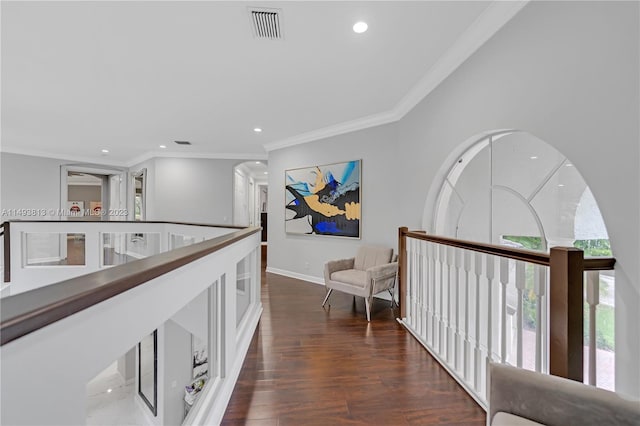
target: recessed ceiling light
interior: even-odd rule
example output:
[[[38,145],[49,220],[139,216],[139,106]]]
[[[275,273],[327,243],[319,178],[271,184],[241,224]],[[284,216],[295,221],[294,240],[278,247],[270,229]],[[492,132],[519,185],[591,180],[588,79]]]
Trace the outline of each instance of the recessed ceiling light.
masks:
[[[257,133],[258,133],[262,132],[262,128],[259,128],[257,127],[252,130]]]
[[[162,149],[165,149],[166,147],[166,145],[160,145],[158,146]]]
[[[101,152],[107,154],[105,153],[109,153],[109,150],[107,149],[102,149]]]
[[[530,159],[535,160],[539,158],[536,156],[531,156]]]
[[[112,390],[110,387],[107,391],[107,393],[111,393],[112,391]]]
[[[264,174],[267,175],[269,173],[265,171]]]
[[[255,164],[261,164],[261,162],[260,161],[256,161]]]
[[[567,167],[571,167],[574,166],[570,163],[567,163],[566,166]]]
[[[367,31],[368,27],[367,23],[360,21],[353,25],[353,31],[356,33],[363,33]]]
[[[558,187],[563,187],[566,185],[562,184],[558,184]]]

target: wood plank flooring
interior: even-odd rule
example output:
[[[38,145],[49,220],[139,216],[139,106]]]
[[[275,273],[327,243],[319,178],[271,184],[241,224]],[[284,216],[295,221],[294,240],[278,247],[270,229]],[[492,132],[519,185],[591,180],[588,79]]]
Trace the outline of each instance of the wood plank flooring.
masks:
[[[447,425],[485,425],[485,413],[416,341],[396,322],[388,301],[376,299],[372,310],[372,322],[366,323],[364,300],[334,291],[330,299],[331,306],[320,307],[325,293],[323,286],[263,272],[262,295],[264,311],[223,420],[222,425],[407,425],[412,424]]]

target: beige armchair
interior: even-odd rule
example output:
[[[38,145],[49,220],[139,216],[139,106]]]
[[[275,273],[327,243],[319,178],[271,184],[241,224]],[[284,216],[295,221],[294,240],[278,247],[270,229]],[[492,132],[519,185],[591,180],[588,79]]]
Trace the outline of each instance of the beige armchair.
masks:
[[[563,426],[640,425],[640,401],[627,400],[612,392],[563,378],[542,374],[505,365],[492,363],[490,367],[488,390],[489,409],[487,415],[487,426],[532,426],[536,425]]]
[[[364,246],[359,248],[356,256],[352,258],[330,261],[324,265],[324,277],[327,293],[322,305],[324,307],[334,289],[355,296],[364,297],[366,310],[367,320],[370,321],[370,310],[374,295],[387,289],[391,295],[393,307],[394,299],[393,291],[397,275],[398,265],[393,257],[393,249],[371,246]]]

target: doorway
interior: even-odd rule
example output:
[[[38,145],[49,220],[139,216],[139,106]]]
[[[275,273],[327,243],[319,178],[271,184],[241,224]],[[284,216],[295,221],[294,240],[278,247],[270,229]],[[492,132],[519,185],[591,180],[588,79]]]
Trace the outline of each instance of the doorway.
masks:
[[[61,166],[60,183],[60,208],[57,216],[58,220],[82,221],[127,220],[126,197],[126,190],[123,185],[125,174],[124,170],[110,169],[70,165],[71,166]],[[58,245],[59,261],[65,264],[85,264],[85,235],[81,233],[68,233],[66,234],[47,234],[45,238],[54,246]]]
[[[248,161],[234,166],[234,184],[233,191],[234,195],[233,208],[233,224],[237,226],[262,226],[266,229],[266,217],[267,199],[266,197],[268,184],[267,180],[268,174],[266,161]]]
[[[60,192],[61,196],[60,205],[61,214],[59,218],[63,220],[127,220],[127,210],[125,180],[125,171],[116,169],[108,169],[80,166],[61,166]]]

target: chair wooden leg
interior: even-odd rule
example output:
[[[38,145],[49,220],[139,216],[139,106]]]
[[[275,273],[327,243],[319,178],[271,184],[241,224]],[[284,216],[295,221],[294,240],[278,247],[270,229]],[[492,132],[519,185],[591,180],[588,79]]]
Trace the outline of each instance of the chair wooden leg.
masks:
[[[330,296],[333,290],[334,289],[329,289],[324,300],[322,304],[322,307],[324,307]]]
[[[367,321],[370,322],[370,302],[369,298],[365,297],[365,305],[366,309]]]

